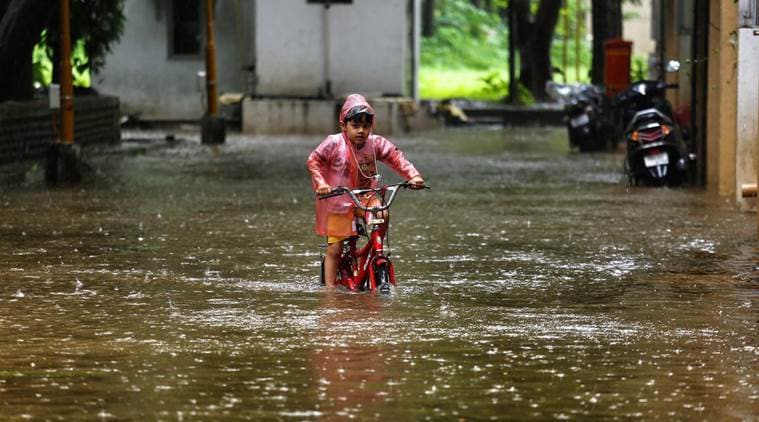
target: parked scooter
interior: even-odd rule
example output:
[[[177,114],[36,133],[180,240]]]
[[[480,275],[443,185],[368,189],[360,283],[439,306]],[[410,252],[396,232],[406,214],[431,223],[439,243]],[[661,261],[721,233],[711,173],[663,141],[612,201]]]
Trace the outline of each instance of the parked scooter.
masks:
[[[681,130],[674,117],[671,105],[665,97],[666,90],[678,88],[677,84],[668,84],[661,80],[644,80],[635,82],[624,91],[616,96],[614,106],[619,116],[622,133],[626,143],[625,171],[631,184],[636,185],[642,184],[648,186],[676,186],[686,182],[689,164],[695,157],[690,155]],[[670,61],[667,65],[667,72],[676,72],[679,68],[679,61]]]
[[[553,98],[564,105],[565,116],[564,120],[567,126],[570,148],[577,148],[580,152],[601,151],[607,148],[609,138],[606,130],[607,122],[604,111],[604,95],[601,88],[588,84],[562,84],[549,81],[546,85],[546,92]]]

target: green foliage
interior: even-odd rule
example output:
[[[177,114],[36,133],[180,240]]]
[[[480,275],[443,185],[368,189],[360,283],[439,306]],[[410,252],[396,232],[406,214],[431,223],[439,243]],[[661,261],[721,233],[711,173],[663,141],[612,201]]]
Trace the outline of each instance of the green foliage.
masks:
[[[420,94],[422,98],[442,100],[452,98],[464,98],[485,101],[500,101],[508,95],[508,76],[507,69],[486,71],[461,69],[422,68],[420,72]],[[520,84],[517,89],[517,102],[524,104],[531,104],[534,99],[528,89]]]
[[[492,97],[496,99],[502,99],[508,96],[509,92],[509,88],[508,75],[506,70],[501,71],[491,71],[485,75],[482,79],[486,86],[482,91],[485,96]],[[531,104],[535,102],[535,100],[531,92],[523,85],[517,82],[516,97],[515,102],[521,104]]]
[[[41,86],[48,86],[51,82],[53,66],[46,53],[44,48],[38,44],[34,46],[33,55],[33,74],[35,86],[38,88]]]
[[[490,90],[484,80],[489,75],[488,71],[465,69],[450,69],[427,67],[423,67],[420,71],[420,81],[419,88],[421,97],[428,99],[467,98],[477,100],[490,100],[495,101],[501,99],[505,92],[497,92]]]
[[[76,86],[90,86],[90,73],[99,70],[104,66],[106,55],[111,51],[111,47],[120,37],[123,31],[125,18],[123,14],[124,0],[77,0],[71,2],[71,34],[73,42],[72,59],[74,82]],[[53,61],[59,45],[59,23],[57,19],[52,19],[48,28],[44,31],[34,54],[35,82],[42,85],[48,85],[52,77]]]
[[[52,63],[44,46],[39,44],[35,46],[33,53],[33,67],[35,87],[48,87],[52,82],[53,70],[54,66],[58,66],[58,63]],[[89,68],[85,65],[88,61],[85,51],[83,40],[79,40],[74,46],[72,50],[72,69],[73,85],[79,87],[89,87],[91,82]]]
[[[482,79],[486,86],[483,91],[490,94],[497,95],[503,95],[503,93],[508,92],[508,76],[503,72],[495,70],[490,70]]]
[[[423,97],[439,99],[457,97],[497,100],[506,96],[508,92],[508,28],[503,19],[509,0],[494,0],[492,12],[472,6],[471,0],[437,0],[435,12],[435,34],[422,40],[420,80],[420,92]],[[569,83],[577,80],[577,66],[579,62],[581,80],[586,80],[591,57],[591,51],[586,29],[585,14],[576,12],[586,2],[578,0],[567,0],[561,19],[557,26],[551,54],[554,67],[563,67],[566,51],[566,73]],[[538,2],[533,0],[533,8],[537,7]],[[530,101],[527,95],[523,101]]]
[[[635,81],[647,79],[648,75],[648,66],[647,61],[644,57],[640,56],[635,56],[632,63],[631,70],[631,80]]]
[[[82,30],[76,30],[74,40],[82,41],[88,60],[81,64],[93,72],[99,70],[105,65],[105,56],[111,51],[111,47],[120,37],[123,32],[125,18],[123,14],[123,8],[124,0],[78,0],[72,10],[72,23]]]
[[[497,14],[474,7],[469,0],[440,0],[436,1],[435,19],[436,31],[434,36],[422,40],[422,48],[421,61],[423,66],[427,66],[447,68],[462,68],[483,70],[504,65],[507,61],[506,41],[508,37],[505,26]]]
[[[587,15],[589,3],[584,1],[574,0],[566,0],[556,27],[551,50],[551,60],[554,68],[559,68],[566,77],[567,82],[573,82],[588,81],[587,72],[577,75],[576,68],[589,68],[592,58],[592,49],[587,30]]]

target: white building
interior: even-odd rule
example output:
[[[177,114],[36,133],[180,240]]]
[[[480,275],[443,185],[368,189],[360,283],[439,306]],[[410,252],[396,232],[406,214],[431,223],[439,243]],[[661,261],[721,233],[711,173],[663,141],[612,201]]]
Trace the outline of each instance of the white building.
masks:
[[[642,58],[647,61],[656,51],[656,44],[653,31],[653,25],[652,2],[648,0],[637,3],[623,3],[623,14],[625,18],[623,22],[623,38],[633,42],[633,49],[632,53],[634,58]]]
[[[352,92],[360,92],[370,97],[389,96],[415,96],[419,50],[419,0],[222,0],[215,5],[215,26],[219,93],[242,93],[259,98],[277,97],[307,99],[339,97]],[[124,112],[155,120],[198,120],[204,112],[203,92],[205,83],[197,74],[205,69],[205,0],[126,0],[125,5],[125,30],[120,41],[107,59],[105,68],[93,77],[93,86],[102,93],[119,96]]]

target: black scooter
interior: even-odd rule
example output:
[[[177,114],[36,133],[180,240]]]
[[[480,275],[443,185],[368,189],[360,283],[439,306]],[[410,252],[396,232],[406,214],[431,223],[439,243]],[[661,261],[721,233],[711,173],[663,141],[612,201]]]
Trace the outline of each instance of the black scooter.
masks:
[[[660,80],[644,80],[635,82],[615,98],[614,106],[619,116],[622,133],[626,143],[625,170],[632,185],[658,186],[677,186],[686,182],[689,166],[695,157],[689,153],[682,131],[674,119],[672,108],[665,95],[667,89],[675,89],[679,87],[675,84],[669,84]],[[667,66],[667,72],[679,70],[679,62],[671,61]]]
[[[576,148],[582,152],[601,151],[607,149],[608,143],[605,129],[607,125],[604,110],[605,99],[602,90],[595,85],[583,84],[561,84],[550,81],[546,85],[546,92],[553,98],[564,105],[565,116],[564,120],[567,126],[570,148]]]

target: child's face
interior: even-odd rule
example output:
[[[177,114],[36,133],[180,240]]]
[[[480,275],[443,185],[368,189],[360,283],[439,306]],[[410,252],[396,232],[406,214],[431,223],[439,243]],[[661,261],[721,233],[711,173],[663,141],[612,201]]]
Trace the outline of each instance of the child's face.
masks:
[[[369,119],[363,119],[353,120],[340,123],[341,127],[345,130],[351,143],[357,146],[362,146],[368,137],[371,131],[372,123]]]

